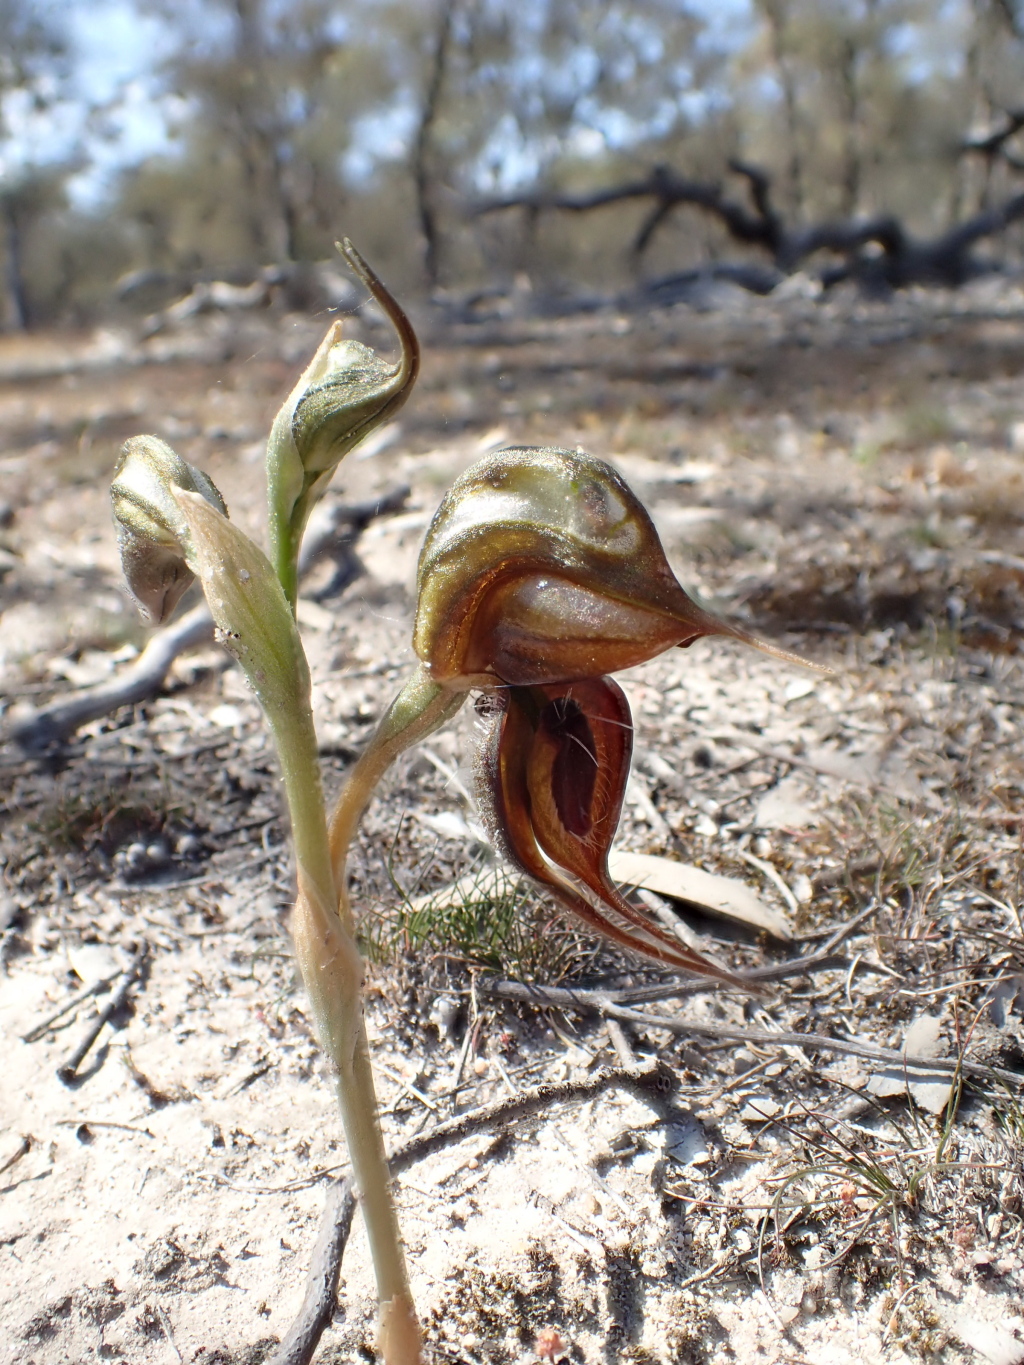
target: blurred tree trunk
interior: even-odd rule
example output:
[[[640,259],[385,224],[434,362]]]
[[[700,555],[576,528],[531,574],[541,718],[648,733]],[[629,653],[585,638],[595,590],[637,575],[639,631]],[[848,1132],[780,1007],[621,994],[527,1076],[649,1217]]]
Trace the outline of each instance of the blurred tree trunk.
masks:
[[[424,243],[424,264],[428,285],[432,291],[440,283],[440,235],[438,219],[433,135],[441,104],[451,49],[453,21],[457,0],[441,0],[430,67],[413,150],[412,166],[419,223]]]
[[[801,216],[805,201],[799,106],[796,73],[787,40],[788,14],[786,0],[758,0],[758,7],[764,18],[767,28],[772,61],[777,73],[782,92],[786,133],[786,176],[791,215],[797,218]]]
[[[31,317],[24,276],[22,231],[16,200],[13,195],[4,195],[0,201],[0,211],[2,215],[5,258],[4,273],[7,294],[6,329],[25,332],[30,329]]]
[[[844,151],[840,206],[842,216],[853,217],[859,209],[862,185],[861,120],[862,116],[858,75],[859,50],[857,45],[848,34],[841,40],[837,73],[844,109]]]
[[[239,150],[249,191],[250,228],[258,250],[264,259],[294,261],[296,254],[296,212],[284,177],[278,141],[281,133],[268,98],[271,89],[265,23],[262,0],[233,0],[238,30],[236,55],[241,79],[237,82],[235,98]]]
[[[295,262],[309,256],[311,239],[321,252],[322,222],[327,216],[335,220],[340,182],[340,158],[348,135],[345,120],[334,115],[338,63],[348,39],[344,7],[335,0],[306,0],[296,5],[279,4],[276,0],[207,0],[203,11],[169,0],[137,0],[162,16],[177,47],[165,66],[173,90],[189,97],[197,109],[185,144],[192,157],[177,185],[180,206],[154,175],[143,211],[152,211],[157,197],[172,220],[183,210],[198,226],[189,228],[200,260],[211,254],[222,266],[225,247],[213,244],[217,232],[230,242],[229,251],[239,264]],[[329,202],[315,206],[310,199],[319,192]],[[129,197],[143,197],[138,182]],[[199,223],[211,225],[201,233]],[[165,172],[168,187],[173,177]]]

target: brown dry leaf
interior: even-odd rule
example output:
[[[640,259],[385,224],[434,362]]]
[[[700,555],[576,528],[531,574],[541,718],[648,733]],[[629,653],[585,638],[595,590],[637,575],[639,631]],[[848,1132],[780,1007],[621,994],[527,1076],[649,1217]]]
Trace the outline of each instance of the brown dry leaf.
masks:
[[[674,899],[686,901],[721,915],[766,931],[778,939],[791,940],[792,931],[786,919],[780,912],[764,902],[743,882],[659,856],[612,850],[609,859],[609,868],[614,879],[621,884],[643,888]]]

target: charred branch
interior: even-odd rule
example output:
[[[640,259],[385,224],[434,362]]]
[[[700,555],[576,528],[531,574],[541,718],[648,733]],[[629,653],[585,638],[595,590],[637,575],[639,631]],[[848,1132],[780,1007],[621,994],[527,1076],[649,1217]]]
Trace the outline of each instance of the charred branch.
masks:
[[[536,213],[547,210],[582,213],[632,199],[653,199],[654,206],[633,243],[632,251],[639,256],[649,244],[656,229],[672,210],[681,205],[692,205],[703,209],[720,219],[734,239],[745,243],[762,246],[775,253],[778,247],[776,239],[777,219],[757,208],[757,195],[753,212],[736,199],[729,197],[719,183],[692,180],[678,176],[671,168],[658,164],[642,179],[619,186],[586,194],[554,194],[541,192],[489,200],[473,209],[473,216],[481,216],[514,207],[523,208]],[[740,172],[750,178],[752,168],[744,166]]]
[[[477,217],[517,207],[534,214],[546,211],[582,213],[633,200],[652,201],[630,248],[635,259],[643,255],[658,230],[679,206],[694,207],[715,217],[735,242],[767,251],[778,274],[790,275],[821,252],[841,259],[819,272],[826,287],[851,278],[872,289],[896,289],[919,283],[955,287],[995,267],[974,257],[971,250],[984,239],[998,235],[1024,216],[1024,193],[974,214],[933,239],[916,239],[895,215],[821,221],[805,226],[788,225],[773,203],[771,178],[762,168],[733,160],[729,168],[748,183],[749,204],[730,194],[721,183],[686,179],[665,166],[656,166],[643,178],[585,194],[529,193],[489,200],[471,211]]]
[[[1006,143],[1024,128],[1024,109],[1004,110],[1003,122],[999,127],[977,132],[964,139],[960,146],[960,154],[978,154],[988,159],[996,157],[1003,152]]]

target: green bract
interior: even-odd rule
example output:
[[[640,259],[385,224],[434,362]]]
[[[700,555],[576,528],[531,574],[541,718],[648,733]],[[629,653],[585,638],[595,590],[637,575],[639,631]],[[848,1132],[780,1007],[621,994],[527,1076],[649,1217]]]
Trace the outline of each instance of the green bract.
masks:
[[[193,565],[200,578],[222,642],[238,660],[272,723],[279,711],[309,707],[310,677],[295,621],[274,571],[263,552],[219,511],[195,493],[183,490],[173,493],[190,532]]]
[[[267,449],[268,494],[272,558],[290,601],[295,604],[298,547],[310,510],[325,489],[341,459],[370,432],[391,418],[407,399],[419,370],[419,346],[407,317],[379,279],[347,240],[338,248],[369,289],[396,329],[401,349],[398,364],[390,364],[360,342],[342,339],[342,323],[335,322],[275,419]]]
[[[392,320],[401,341],[401,361],[392,367],[358,342],[340,340],[340,325],[333,326],[276,420],[268,451],[268,490],[274,563],[227,518],[223,501],[210,481],[154,437],[130,440],[118,466],[112,492],[125,572],[132,590],[151,619],[165,620],[194,576],[199,576],[221,641],[238,659],[264,710],[278,750],[295,846],[297,896],[292,918],[293,941],[322,1043],[337,1067],[339,1103],[374,1262],[380,1306],[380,1348],[385,1365],[420,1365],[420,1334],[412,1302],[381,1133],[360,1000],[362,965],[341,877],[334,876],[310,696],[310,675],[294,618],[298,551],[308,512],[343,456],[404,402],[418,371],[418,345],[405,315],[348,242],[342,252]],[[401,734],[425,733],[451,713],[451,695],[427,679],[393,708]],[[361,812],[367,795],[366,782],[350,787],[349,812]],[[372,761],[359,770],[369,782],[379,771]]]

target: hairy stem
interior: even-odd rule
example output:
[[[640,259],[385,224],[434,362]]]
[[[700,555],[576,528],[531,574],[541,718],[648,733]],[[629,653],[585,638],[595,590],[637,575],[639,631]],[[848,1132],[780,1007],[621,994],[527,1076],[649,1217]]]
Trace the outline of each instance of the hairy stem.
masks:
[[[360,820],[382,776],[401,753],[439,728],[462,707],[467,694],[446,689],[434,682],[421,666],[388,709],[369,743],[347,776],[330,821],[330,852],[342,923],[351,929],[352,921],[347,891],[347,862],[349,850]]]

